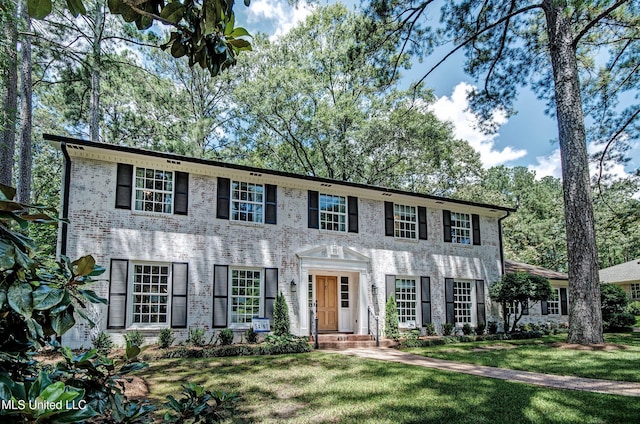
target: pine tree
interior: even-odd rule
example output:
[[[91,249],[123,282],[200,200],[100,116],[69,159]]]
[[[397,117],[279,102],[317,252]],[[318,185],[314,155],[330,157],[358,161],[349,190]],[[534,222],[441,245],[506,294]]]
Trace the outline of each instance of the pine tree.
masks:
[[[386,337],[395,340],[399,340],[399,321],[396,302],[394,296],[391,294],[386,304],[385,317],[385,333]]]
[[[287,303],[285,298],[283,294],[279,293],[276,298],[274,309],[274,334],[277,336],[285,336],[290,334],[290,322]]]

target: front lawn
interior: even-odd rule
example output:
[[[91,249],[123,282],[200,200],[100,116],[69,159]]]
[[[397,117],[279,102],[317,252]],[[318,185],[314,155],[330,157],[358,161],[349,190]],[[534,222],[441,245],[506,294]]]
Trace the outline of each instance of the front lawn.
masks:
[[[597,423],[634,422],[640,414],[640,403],[626,397],[571,391],[563,391],[406,365],[376,361],[319,352],[277,356],[165,360],[151,361],[150,368],[139,374],[149,383],[151,401],[159,405],[167,394],[177,394],[181,383],[194,382],[215,389],[238,392],[242,399],[233,422],[262,422],[305,423],[311,422],[432,423]]]
[[[548,336],[541,339],[514,341],[503,341],[460,343],[420,348],[408,348],[403,350],[411,353],[429,357],[489,366],[553,374],[636,382],[640,382],[640,367],[638,361],[640,357],[640,333],[605,334],[606,346],[601,349],[596,348],[587,350],[579,346],[565,346],[566,335]]]

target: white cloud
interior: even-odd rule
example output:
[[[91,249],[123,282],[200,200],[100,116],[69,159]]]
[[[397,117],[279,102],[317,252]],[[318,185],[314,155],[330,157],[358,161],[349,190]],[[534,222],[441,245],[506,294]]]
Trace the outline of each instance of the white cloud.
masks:
[[[497,134],[486,135],[477,128],[478,117],[468,110],[467,92],[474,87],[466,83],[462,82],[455,87],[451,97],[444,96],[439,98],[430,108],[439,119],[449,121],[453,124],[455,137],[465,140],[480,154],[483,166],[487,168],[505,163],[523,157],[527,154],[526,150],[514,148],[509,145],[501,150],[495,150],[495,140]],[[504,113],[496,110],[493,117],[494,122],[499,126],[506,123],[507,119]]]
[[[295,6],[288,5],[286,1],[278,0],[274,1],[260,0],[254,0],[247,9],[248,19],[249,23],[255,24],[265,20],[275,25],[275,32],[270,35],[270,39],[275,39],[285,34],[294,26],[298,23],[306,19],[313,11],[313,7],[305,2],[301,2]]]

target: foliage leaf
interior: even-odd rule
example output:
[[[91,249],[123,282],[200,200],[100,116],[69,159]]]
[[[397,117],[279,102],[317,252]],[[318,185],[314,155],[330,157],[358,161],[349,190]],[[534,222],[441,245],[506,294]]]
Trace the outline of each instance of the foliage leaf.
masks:
[[[87,276],[91,274],[94,270],[95,266],[95,260],[92,256],[88,255],[80,258],[70,264],[75,267],[71,269],[73,269],[76,276]]]
[[[87,12],[82,0],[67,0],[67,6],[71,14],[75,17],[76,17],[80,14],[86,14]]]
[[[43,284],[34,290],[32,295],[33,297],[33,308],[36,310],[46,310],[51,309],[57,305],[63,300],[65,293],[63,289],[49,287],[49,285]]]
[[[9,287],[7,291],[7,300],[12,309],[26,318],[30,318],[33,310],[32,299],[32,286],[27,283],[22,283],[18,284],[14,284]]]
[[[36,19],[42,19],[51,13],[52,9],[52,0],[28,0],[27,2],[28,12],[30,16]]]

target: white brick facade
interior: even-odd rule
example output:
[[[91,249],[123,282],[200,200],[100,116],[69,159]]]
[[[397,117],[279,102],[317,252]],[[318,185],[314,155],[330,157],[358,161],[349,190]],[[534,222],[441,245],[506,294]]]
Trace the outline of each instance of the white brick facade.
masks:
[[[109,298],[112,260],[130,261],[127,279],[131,280],[131,265],[138,263],[188,264],[186,328],[175,329],[178,340],[185,340],[189,328],[205,328],[208,338],[212,336],[214,315],[214,265],[228,273],[235,268],[260,270],[263,280],[267,269],[277,269],[277,290],[285,295],[289,309],[292,333],[307,336],[311,330],[308,291],[310,278],[313,285],[317,276],[335,276],[338,282],[338,331],[366,333],[368,309],[380,315],[380,323],[384,322],[387,275],[415,278],[429,277],[431,319],[438,329],[447,319],[446,279],[480,281],[483,286],[486,320],[499,321],[497,305],[491,305],[488,295],[488,285],[500,278],[502,271],[499,220],[508,214],[508,209],[487,205],[479,205],[333,181],[307,178],[245,168],[228,166],[136,150],[65,139],[52,141],[69,153],[70,173],[67,204],[62,207],[70,222],[66,231],[66,240],[59,239],[59,250],[73,259],[88,254],[93,255],[98,263],[106,267],[105,280],[93,287],[99,295]],[[118,163],[143,167],[188,173],[188,215],[145,213],[115,207]],[[277,224],[248,224],[217,218],[218,178],[277,186]],[[357,197],[358,233],[326,231],[308,228],[309,210],[309,190],[333,195]],[[401,240],[385,234],[385,201],[426,208],[427,240]],[[443,241],[443,210],[479,215],[481,245],[461,245]],[[92,335],[107,328],[108,306],[100,305],[93,313],[99,328],[91,330],[86,325],[78,325],[64,337],[65,344],[89,347]],[[128,280],[125,329],[109,329],[116,343],[122,343],[122,335],[135,326],[152,338],[161,326],[136,326],[131,323],[132,288]],[[421,305],[425,301],[418,286],[417,327],[422,323]],[[473,298],[474,326],[479,318],[476,312],[478,298]],[[341,280],[349,290],[344,295],[340,288]],[[261,300],[263,316],[267,305]]]

